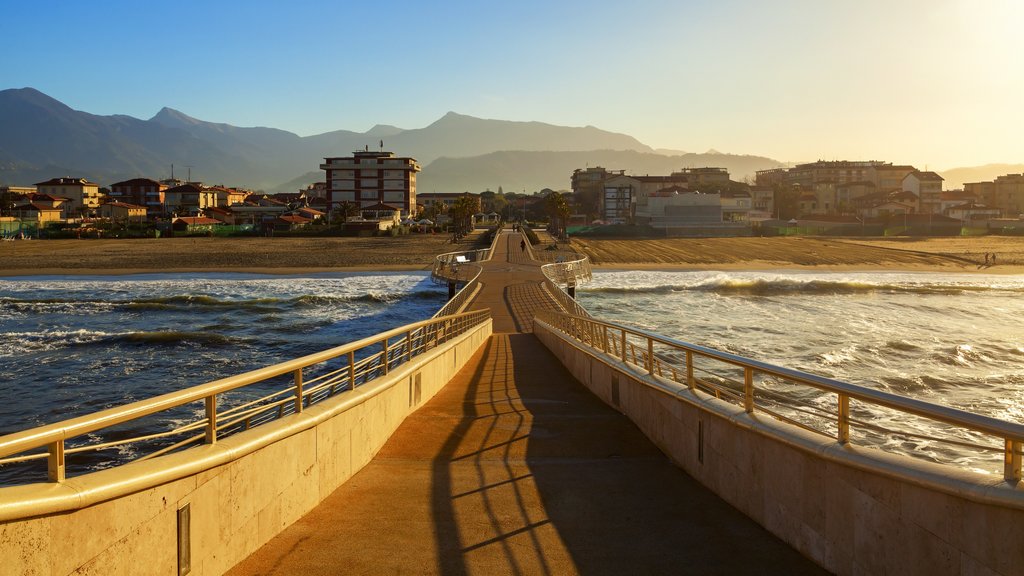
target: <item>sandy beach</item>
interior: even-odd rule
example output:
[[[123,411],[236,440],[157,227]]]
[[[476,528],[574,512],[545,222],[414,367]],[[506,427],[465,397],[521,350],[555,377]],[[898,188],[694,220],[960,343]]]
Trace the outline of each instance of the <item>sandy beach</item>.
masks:
[[[0,242],[0,275],[101,274],[208,271],[279,273],[386,270],[428,270],[435,255],[446,252],[473,249],[476,236],[454,245],[446,235],[412,235],[393,238],[175,238],[120,240],[37,240]],[[989,236],[976,238],[686,238],[651,240],[611,240],[573,239],[571,246],[589,256],[597,269],[679,269],[761,270],[775,268],[821,270],[888,270],[1024,274],[1024,237]],[[996,265],[984,266],[985,253],[996,255]]]
[[[1024,237],[987,236],[975,238],[822,238],[798,237],[756,238],[682,238],[651,240],[624,239],[617,240],[572,239],[574,249],[588,255],[596,269],[680,269],[760,270],[777,268],[819,270],[884,270],[1024,274]],[[985,253],[996,255],[995,265],[985,265]]]

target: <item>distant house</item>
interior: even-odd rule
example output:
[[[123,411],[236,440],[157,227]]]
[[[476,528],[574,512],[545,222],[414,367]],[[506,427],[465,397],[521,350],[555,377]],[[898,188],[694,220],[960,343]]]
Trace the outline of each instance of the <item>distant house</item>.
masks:
[[[207,208],[217,206],[217,196],[215,192],[205,188],[201,184],[189,183],[165,190],[165,212],[175,214],[199,214]]]
[[[114,222],[144,222],[147,217],[147,207],[122,202],[109,202],[100,206],[99,211],[100,216],[108,219]]]
[[[207,232],[211,232],[217,227],[222,225],[221,221],[212,218],[202,217],[176,217],[172,222],[172,231],[188,234],[193,234]]]
[[[82,178],[62,177],[35,184],[38,193],[50,195],[56,197],[69,199],[61,206],[64,217],[85,216],[99,208],[100,200],[99,185]]]
[[[934,172],[928,171],[915,171],[906,175],[902,181],[902,190],[916,195],[919,200],[919,212],[935,214],[941,212],[941,199],[943,178]]]
[[[49,206],[45,204],[33,202],[16,206],[12,212],[13,216],[22,220],[26,220],[33,221],[41,225],[51,222],[59,222],[62,218],[62,212],[61,208]]]
[[[361,219],[365,221],[376,221],[392,225],[398,225],[400,222],[400,209],[383,203],[379,203],[360,209]]]
[[[250,191],[220,186],[213,186],[206,189],[215,195],[216,199],[215,206],[222,207],[228,207],[244,203],[251,193]]]
[[[1001,215],[1001,211],[997,208],[990,207],[972,201],[948,208],[945,212],[946,216],[959,220],[966,225],[979,222],[986,222],[993,219],[998,219]]]
[[[302,217],[314,222],[322,220],[325,216],[325,212],[308,207],[304,207],[294,210],[292,214]]]
[[[61,208],[64,203],[71,201],[67,198],[58,197],[47,194],[31,193],[26,197],[26,201],[23,203],[32,203],[54,208]]]
[[[151,179],[141,178],[136,178],[111,184],[109,198],[113,202],[120,202],[145,207],[148,213],[159,213],[163,212],[165,197],[164,191],[168,189],[168,185]]]
[[[275,220],[275,228],[279,230],[295,230],[307,227],[312,222],[310,219],[295,215],[282,215]]]

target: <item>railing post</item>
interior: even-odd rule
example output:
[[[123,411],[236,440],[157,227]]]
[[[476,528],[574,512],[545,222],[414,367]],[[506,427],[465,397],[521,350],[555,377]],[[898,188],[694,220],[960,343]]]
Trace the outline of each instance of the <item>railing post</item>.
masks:
[[[207,423],[205,430],[205,443],[212,444],[216,443],[217,437],[217,402],[216,395],[205,396],[205,408]]]
[[[1009,482],[1016,483],[1022,479],[1022,456],[1021,451],[1024,446],[1024,442],[1007,438],[1005,442],[1004,467],[1004,479]]]
[[[294,371],[295,401],[295,412],[300,414],[303,410],[303,372],[302,367]]]
[[[609,345],[607,327],[606,325],[602,325],[602,349],[605,354],[608,354],[609,350]]]
[[[65,481],[66,477],[65,458],[65,449],[64,440],[60,439],[49,444],[48,469],[48,481],[53,482],[60,483]]]
[[[693,355],[692,351],[686,351],[687,383],[688,387],[692,390],[694,390],[696,386],[696,382],[694,376]]]
[[[625,329],[621,329],[621,349],[622,361],[624,364],[627,363],[626,340],[626,333]]]
[[[747,413],[754,413],[754,398],[753,393],[754,389],[753,384],[753,368],[747,367],[744,370],[744,408]]]
[[[413,353],[412,352],[412,332],[410,329],[406,334],[406,347],[407,353],[406,360],[411,361]]]
[[[839,443],[844,444],[849,443],[849,396],[846,394],[838,394],[838,430],[837,439]]]
[[[648,373],[653,376],[655,372],[654,356],[653,349],[653,339],[648,336],[647,357],[647,365]]]
[[[348,355],[349,369],[350,390],[355,390],[356,385],[355,376],[355,355],[354,351],[350,351]]]
[[[383,338],[383,374],[387,376],[389,369],[389,347],[388,338]]]

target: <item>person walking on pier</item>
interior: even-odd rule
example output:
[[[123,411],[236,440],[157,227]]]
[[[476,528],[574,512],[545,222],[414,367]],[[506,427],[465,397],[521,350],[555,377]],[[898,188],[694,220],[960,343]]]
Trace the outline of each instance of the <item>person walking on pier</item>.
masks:
[[[523,252],[525,252],[526,245],[525,240],[521,240],[520,245],[522,253]]]

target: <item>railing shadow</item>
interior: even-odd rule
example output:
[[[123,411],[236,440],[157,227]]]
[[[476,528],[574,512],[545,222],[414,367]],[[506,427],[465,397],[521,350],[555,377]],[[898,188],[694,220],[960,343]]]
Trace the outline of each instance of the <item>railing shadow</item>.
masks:
[[[431,492],[436,552],[442,574],[455,575],[484,571],[509,574],[722,574],[755,573],[817,574],[824,572],[675,467],[632,423],[591,394],[529,333],[492,336],[462,393],[462,416],[433,459]]]

